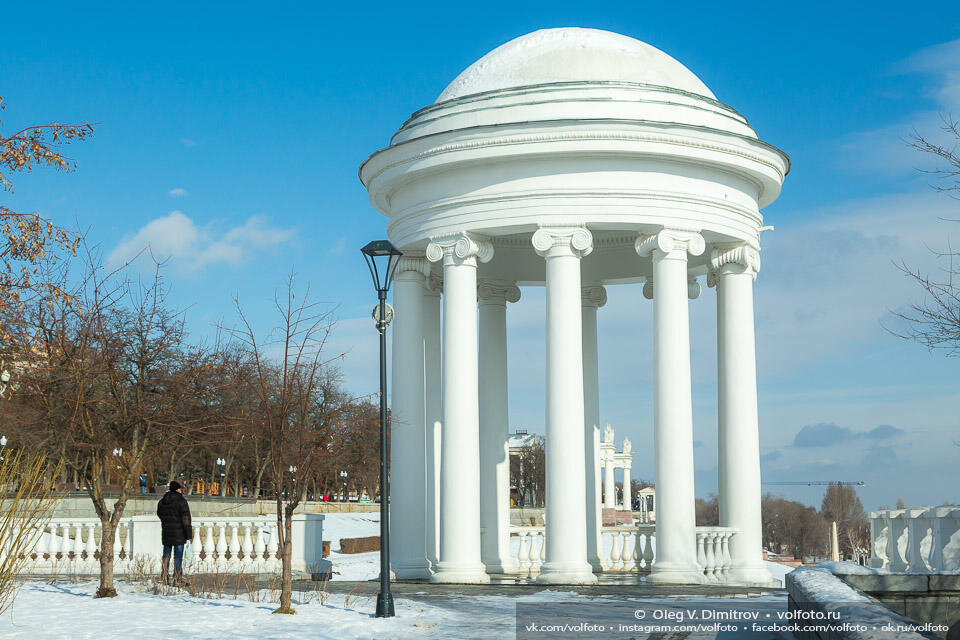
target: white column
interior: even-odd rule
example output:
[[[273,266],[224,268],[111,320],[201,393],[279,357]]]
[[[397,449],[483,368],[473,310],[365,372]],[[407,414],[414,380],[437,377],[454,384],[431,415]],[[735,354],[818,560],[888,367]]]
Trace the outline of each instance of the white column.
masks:
[[[761,489],[753,301],[753,286],[760,264],[758,250],[746,245],[713,248],[711,254],[710,279],[717,289],[718,403],[718,447],[719,521],[721,526],[735,527],[740,531],[729,542],[732,560],[731,577],[734,581],[767,584],[774,582],[763,561],[762,550]]]
[[[427,578],[430,574],[426,551],[427,488],[426,457],[425,375],[424,310],[425,279],[429,272],[429,264],[424,258],[405,255],[400,259],[395,272],[394,297],[395,318],[393,328],[391,418],[391,473],[392,487],[390,505],[391,560],[395,576],[400,579]]]
[[[439,570],[431,576],[431,582],[448,583],[483,583],[490,582],[480,558],[478,356],[477,291],[477,260],[485,262],[492,258],[493,250],[489,242],[464,233],[432,238],[426,253],[430,261],[443,261],[443,339],[442,343],[443,409],[441,453],[440,520]]]
[[[614,470],[614,464],[612,459],[608,458],[604,463],[605,478],[604,483],[604,508],[609,509],[615,509],[616,505],[615,479]]]
[[[590,584],[598,581],[587,561],[586,540],[584,430],[584,404],[580,259],[593,249],[592,234],[584,227],[539,228],[531,238],[535,251],[546,259],[546,558],[536,581],[543,583]]]
[[[703,576],[697,563],[694,480],[688,298],[687,254],[700,255],[705,248],[702,236],[694,232],[664,229],[652,236],[640,236],[636,242],[636,250],[640,256],[652,255],[654,308],[654,435],[655,479],[658,502],[656,528],[657,550],[656,559],[646,582],[652,583],[685,584],[703,582]]]
[[[629,512],[632,512],[632,490],[630,485],[631,481],[631,468],[629,464],[625,464],[623,468],[623,509]]]
[[[432,570],[435,570],[439,560],[439,511],[442,407],[441,346],[441,301],[442,281],[439,277],[431,276],[424,300],[424,312],[423,323],[426,369],[425,401],[426,409],[426,463],[427,483],[426,540],[427,556]]]
[[[605,304],[607,300],[606,290],[602,285],[583,286],[581,293],[582,315],[582,337],[584,392],[584,429],[586,488],[587,560],[595,573],[602,571],[601,556],[602,552],[601,519],[601,473],[599,459],[600,430],[599,381],[597,309]]]
[[[481,538],[481,559],[488,573],[508,573],[515,569],[510,553],[509,542],[510,495],[508,391],[506,323],[506,302],[518,302],[521,292],[514,283],[484,280],[478,285],[479,315],[480,486],[480,515],[483,534]]]

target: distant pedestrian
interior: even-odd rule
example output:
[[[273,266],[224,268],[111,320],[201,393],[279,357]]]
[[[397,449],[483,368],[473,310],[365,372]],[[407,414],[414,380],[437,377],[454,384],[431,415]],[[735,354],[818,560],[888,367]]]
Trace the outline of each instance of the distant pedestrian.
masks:
[[[147,494],[147,478],[145,474],[140,474],[139,478],[140,494]]]
[[[162,543],[163,547],[162,564],[162,578],[164,583],[168,583],[168,572],[171,553],[174,558],[174,566],[173,583],[177,586],[187,586],[182,574],[182,565],[185,542],[192,540],[193,534],[189,506],[182,494],[182,487],[176,480],[169,482],[169,490],[158,503],[157,514],[161,522]]]

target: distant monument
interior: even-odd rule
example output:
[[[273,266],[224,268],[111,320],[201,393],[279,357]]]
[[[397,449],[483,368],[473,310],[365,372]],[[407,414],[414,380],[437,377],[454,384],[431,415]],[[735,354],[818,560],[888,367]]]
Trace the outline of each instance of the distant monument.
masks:
[[[632,503],[630,470],[632,465],[631,443],[628,437],[624,438],[621,452],[616,452],[616,445],[614,441],[614,429],[608,423],[604,429],[604,437],[598,451],[598,467],[602,469],[601,490],[602,501],[601,524],[607,526],[632,523]],[[616,492],[615,473],[617,469],[622,469],[622,495],[618,504]]]

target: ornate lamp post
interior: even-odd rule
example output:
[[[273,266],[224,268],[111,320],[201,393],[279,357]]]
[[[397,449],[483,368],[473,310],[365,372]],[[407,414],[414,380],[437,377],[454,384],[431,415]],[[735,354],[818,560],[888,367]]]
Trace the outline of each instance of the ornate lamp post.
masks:
[[[221,497],[224,496],[224,487],[225,472],[226,459],[219,457],[216,459],[216,463],[219,473],[219,480],[218,493]]]
[[[387,240],[369,242],[361,251],[369,268],[378,297],[378,303],[373,315],[380,342],[380,475],[381,547],[380,592],[377,599],[376,617],[391,617],[395,616],[394,603],[390,587],[389,542],[389,467],[387,437],[386,372],[386,329],[393,317],[393,309],[385,302],[398,261],[402,253]]]

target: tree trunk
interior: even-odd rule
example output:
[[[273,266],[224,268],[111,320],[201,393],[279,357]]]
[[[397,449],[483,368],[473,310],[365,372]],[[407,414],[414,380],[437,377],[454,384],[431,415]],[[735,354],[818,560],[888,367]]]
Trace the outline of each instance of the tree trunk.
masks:
[[[101,519],[102,531],[102,536],[99,561],[100,565],[100,583],[96,593],[97,598],[115,597],[118,595],[114,585],[114,547],[116,532],[109,517],[106,519]]]
[[[291,614],[296,613],[291,604],[292,594],[292,542],[291,538],[292,528],[292,520],[293,510],[288,506],[283,509],[283,535],[281,551],[282,569],[280,603],[278,608],[272,613]]]

